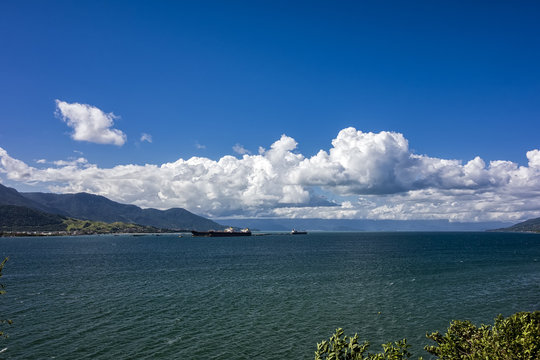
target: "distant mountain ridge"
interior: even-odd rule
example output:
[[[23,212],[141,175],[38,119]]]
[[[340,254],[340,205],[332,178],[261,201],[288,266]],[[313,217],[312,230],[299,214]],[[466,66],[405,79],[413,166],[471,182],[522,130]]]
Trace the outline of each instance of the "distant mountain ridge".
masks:
[[[84,220],[99,221],[109,223],[116,222],[131,223],[168,229],[199,230],[224,229],[224,226],[216,222],[194,214],[184,209],[176,208],[166,210],[150,209],[143,209],[138,206],[118,203],[102,196],[85,193],[69,194],[59,194],[35,192],[21,193],[14,189],[0,184],[0,205],[12,205],[21,206],[47,213]],[[246,227],[268,231],[289,231],[293,228],[307,230],[334,231],[483,231],[491,229],[495,231],[533,231],[540,232],[540,218],[528,220],[519,224],[500,222],[457,223],[446,220],[413,220],[409,221],[391,220],[334,219],[233,219],[219,220],[231,226]]]
[[[533,218],[535,219],[530,219],[520,223],[513,225],[509,227],[496,229],[490,231],[507,232],[540,232],[540,218]]]
[[[318,219],[314,218],[298,219],[277,218],[273,219],[265,219],[249,218],[247,219],[227,219],[219,220],[232,226],[241,226],[264,231],[290,231],[294,228],[298,230],[323,231],[483,231],[497,227],[509,226],[513,223],[501,222],[451,222],[447,220],[380,220],[358,219]]]
[[[99,195],[94,195],[86,193],[68,194],[40,193],[41,192],[20,193],[16,190],[0,184],[0,205],[14,205],[26,207],[48,213],[85,220],[100,221],[110,223],[115,222],[132,223],[160,228],[189,230],[193,229],[198,230],[223,229],[224,226],[180,208],[174,208],[166,210],[150,209],[143,209],[137,206],[118,203]]]
[[[30,199],[25,197],[15,189],[7,187],[1,184],[0,185],[0,205],[13,205],[26,207],[39,210],[45,212],[54,213],[55,209],[48,208],[42,204],[36,202]]]

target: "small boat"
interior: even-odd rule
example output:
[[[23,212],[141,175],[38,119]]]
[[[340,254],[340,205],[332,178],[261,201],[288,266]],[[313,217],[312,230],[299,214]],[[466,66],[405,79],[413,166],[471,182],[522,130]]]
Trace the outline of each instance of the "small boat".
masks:
[[[192,235],[192,236],[199,237],[225,237],[246,236],[250,236],[252,235],[251,231],[247,228],[243,229],[239,231],[236,231],[231,227],[228,228],[222,231],[208,230],[210,231],[194,231],[196,230],[191,231]]]
[[[291,233],[289,234],[294,235],[306,235],[307,233],[307,231],[299,231],[295,229],[292,229]]]

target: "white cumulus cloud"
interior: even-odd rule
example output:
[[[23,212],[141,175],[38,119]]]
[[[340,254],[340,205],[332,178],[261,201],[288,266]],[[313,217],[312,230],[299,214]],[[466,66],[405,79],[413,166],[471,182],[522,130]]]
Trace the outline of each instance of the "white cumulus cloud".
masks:
[[[68,103],[60,100],[56,100],[56,104],[57,108],[56,113],[67,125],[73,129],[72,138],[77,141],[84,141],[102,144],[113,144],[118,146],[122,146],[126,142],[127,136],[120,130],[112,128],[117,117],[112,113],[106,113],[96,107],[87,104],[73,103]]]
[[[487,162],[478,157],[466,162],[452,159],[442,159],[412,153],[403,134],[392,132],[366,133],[353,128],[341,130],[328,148],[308,157],[296,152],[297,142],[292,138],[284,134],[267,149],[260,148],[258,154],[244,154],[241,158],[225,156],[217,160],[201,157],[194,157],[161,164],[126,165],[104,168],[88,163],[84,158],[55,163],[56,166],[37,169],[11,157],[5,150],[0,148],[0,169],[10,180],[28,183],[44,183],[54,192],[78,192],[83,191],[106,196],[116,201],[157,208],[182,207],[199,214],[216,217],[237,216],[348,218],[391,219],[449,219],[454,221],[493,220],[515,221],[540,216],[540,150],[527,151],[528,166],[520,166],[513,162],[501,160]],[[330,206],[330,202],[321,202],[316,193],[325,193],[339,206]]]

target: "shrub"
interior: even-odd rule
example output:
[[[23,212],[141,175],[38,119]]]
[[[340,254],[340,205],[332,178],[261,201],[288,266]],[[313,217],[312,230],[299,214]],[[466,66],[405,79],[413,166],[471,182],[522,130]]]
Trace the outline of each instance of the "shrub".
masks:
[[[493,326],[487,325],[475,326],[469,321],[453,321],[448,329],[446,334],[442,335],[438,332],[425,335],[430,339],[436,342],[436,346],[426,346],[425,350],[443,360],[463,359],[518,360],[534,360],[540,358],[540,311],[533,312],[520,312],[505,318],[500,315],[496,318]]]
[[[317,350],[315,353],[315,360],[395,360],[408,359],[411,354],[406,350],[409,346],[405,339],[392,343],[383,344],[383,353],[368,353],[369,343],[365,342],[361,345],[358,344],[358,336],[356,333],[353,337],[345,336],[343,329],[339,328],[332,337],[328,341],[324,340],[317,344]]]
[[[469,321],[452,321],[446,333],[442,335],[438,332],[426,334],[427,338],[435,341],[436,345],[424,346],[426,351],[441,360],[540,360],[540,311],[534,312],[520,312],[505,318],[501,315],[496,318],[493,326],[487,325],[476,326]],[[317,344],[317,350],[315,354],[315,360],[394,360],[409,359],[411,355],[408,350],[409,346],[406,339],[392,343],[382,344],[383,351],[378,353],[368,353],[369,343],[358,344],[358,334],[351,337],[344,335],[343,329],[339,328],[328,341],[325,340]]]

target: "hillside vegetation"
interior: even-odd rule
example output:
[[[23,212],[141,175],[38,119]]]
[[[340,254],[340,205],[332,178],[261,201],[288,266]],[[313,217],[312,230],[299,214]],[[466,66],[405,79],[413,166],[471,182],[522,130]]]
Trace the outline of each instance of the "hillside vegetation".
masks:
[[[31,193],[21,193],[16,190],[0,184],[0,205],[12,205],[25,207],[55,216],[108,223],[120,222],[127,224],[139,224],[147,226],[177,230],[217,230],[222,229],[226,227],[213,221],[197,215],[181,208],[174,208],[166,210],[150,209],[143,209],[138,206],[118,203],[101,196],[84,193],[70,194],[59,194],[35,192]],[[30,223],[39,223],[33,213]]]
[[[86,193],[68,194],[38,193],[21,193],[24,197],[49,209],[55,209],[55,213],[62,215],[80,219],[99,221],[110,223],[115,222],[133,223],[161,228],[176,229],[191,229],[198,230],[221,229],[225,227],[203,217],[194,214],[184,209],[176,208],[166,210],[150,209],[143,209],[134,205],[123,204],[110,200],[105,197]]]
[[[497,229],[491,231],[499,231],[504,232],[502,231],[513,232],[533,232],[540,233],[540,218],[533,218],[535,219],[530,219],[525,221],[506,228]]]
[[[119,222],[108,223],[96,221],[81,220],[69,218],[64,221],[66,228],[65,230],[71,233],[75,232],[78,234],[97,234],[120,233],[152,233],[161,232],[162,230],[155,227]]]
[[[23,206],[11,205],[0,205],[0,231],[62,231],[66,229],[65,221],[68,219],[59,215],[50,214]]]
[[[97,234],[120,233],[149,233],[162,232],[163,230],[155,227],[121,222],[106,223],[97,221],[81,220],[47,213],[37,210],[22,206],[10,205],[0,205],[0,231],[6,235],[14,233],[43,233],[50,232],[55,233],[78,234]]]

